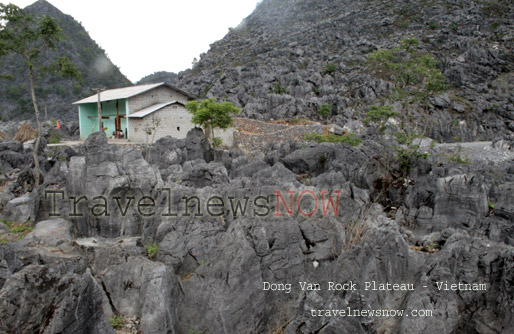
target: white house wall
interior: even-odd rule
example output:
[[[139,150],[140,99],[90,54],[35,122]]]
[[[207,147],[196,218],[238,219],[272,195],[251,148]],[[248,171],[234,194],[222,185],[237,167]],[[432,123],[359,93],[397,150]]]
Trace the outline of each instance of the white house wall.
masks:
[[[160,103],[164,103],[173,101],[177,101],[185,104],[188,100],[186,96],[176,91],[169,87],[165,86],[161,86],[136,96],[129,98],[128,102],[129,106],[129,112],[134,113],[140,110],[151,106]]]
[[[171,136],[179,139],[186,137],[188,131],[194,127],[194,126],[191,122],[192,115],[181,105],[174,104],[161,109],[143,118],[130,118],[129,126],[130,142],[148,143],[152,143],[152,136],[154,142],[158,139],[165,136]],[[146,129],[151,129],[155,128],[150,135],[147,136]],[[160,124],[157,126],[156,120],[160,120]]]
[[[214,136],[220,138],[222,141],[222,146],[231,147],[233,146],[234,138],[234,131],[237,130],[233,127],[232,127],[225,129],[215,128],[214,131]]]

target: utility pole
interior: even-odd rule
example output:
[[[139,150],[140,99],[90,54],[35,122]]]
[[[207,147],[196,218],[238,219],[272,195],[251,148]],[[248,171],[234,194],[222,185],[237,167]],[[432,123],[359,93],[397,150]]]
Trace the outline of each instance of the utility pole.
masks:
[[[102,90],[102,88],[92,88],[92,90],[94,90],[97,92],[98,100],[97,104],[99,128],[99,132],[103,132],[102,121],[101,105],[101,101],[100,94]]]

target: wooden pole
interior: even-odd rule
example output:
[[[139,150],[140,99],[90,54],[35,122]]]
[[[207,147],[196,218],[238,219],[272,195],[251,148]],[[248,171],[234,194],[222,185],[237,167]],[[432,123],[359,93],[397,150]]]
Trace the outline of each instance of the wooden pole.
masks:
[[[100,88],[94,88],[92,89],[97,91],[98,99],[97,105],[98,115],[99,127],[99,131],[103,132],[102,121],[101,104],[101,99],[100,94],[102,89]]]

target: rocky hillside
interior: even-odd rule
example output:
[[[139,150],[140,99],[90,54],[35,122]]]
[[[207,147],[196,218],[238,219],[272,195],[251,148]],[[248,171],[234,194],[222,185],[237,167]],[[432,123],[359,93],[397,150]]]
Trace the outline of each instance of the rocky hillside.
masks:
[[[160,71],[146,76],[136,83],[138,85],[154,83],[166,82],[172,85],[176,84],[178,75],[177,74],[172,72]]]
[[[203,333],[294,334],[437,333],[512,333],[514,326],[513,274],[514,268],[514,203],[511,195],[514,189],[514,142],[502,141],[459,146],[444,144],[423,146],[431,157],[413,160],[406,176],[388,147],[370,139],[356,147],[340,143],[272,143],[255,157],[245,156],[240,150],[212,151],[201,130],[193,128],[183,140],[166,137],[139,152],[134,146],[108,145],[104,134],[93,133],[81,147],[56,149],[42,148],[41,165],[44,170],[44,184],[33,190],[30,148],[14,142],[0,142],[2,173],[0,199],[3,221],[0,231],[0,332],[7,333]],[[397,316],[358,315],[354,312],[393,312]],[[338,208],[328,205],[328,196]]]
[[[66,37],[57,44],[55,53],[51,53],[52,56],[67,56],[73,61],[82,75],[82,80],[78,81],[69,80],[54,74],[39,73],[36,92],[42,113],[47,110],[48,118],[55,118],[67,120],[76,119],[76,110],[70,103],[81,98],[92,94],[91,88],[100,87],[113,88],[131,85],[131,83],[108,58],[103,50],[90,37],[84,27],[70,16],[63,13],[45,0],[40,0],[24,9],[29,13],[37,15],[47,15],[55,19],[62,29]],[[13,56],[0,57],[0,65],[2,72],[14,75],[14,80],[0,79],[0,115],[4,121],[11,119],[33,119],[33,109],[28,87],[28,75],[21,59]]]
[[[325,103],[331,107],[330,119],[342,126],[350,119],[363,119],[371,105],[391,105],[403,117],[402,122],[439,141],[490,139],[501,133],[514,131],[514,26],[514,8],[509,0],[473,1],[429,1],[423,0],[405,1],[263,0],[250,16],[218,42],[213,43],[194,68],[179,74],[179,86],[202,97],[213,97],[229,100],[244,108],[244,115],[258,119],[303,117],[318,118],[317,110]],[[381,50],[392,50],[408,37],[418,39],[417,52],[437,59],[436,69],[444,75],[446,87],[431,93],[427,102],[413,102],[406,96],[397,93],[405,88],[399,80],[403,74],[400,69],[383,73],[384,67],[370,61],[371,55]],[[421,81],[412,85],[413,89],[421,89]],[[401,65],[402,58],[390,60]]]
[[[180,84],[196,94],[228,99],[244,107],[244,114],[257,118],[324,118],[334,123],[332,135],[321,135],[328,127],[312,124],[312,132],[288,141],[286,121],[273,122],[261,132],[262,121],[246,120],[241,132],[256,143],[252,150],[243,148],[214,149],[200,128],[191,129],[184,140],[165,136],[152,145],[109,145],[104,133],[93,133],[84,143],[71,147],[40,146],[41,185],[33,184],[33,145],[0,138],[0,333],[91,334],[139,333],[356,334],[417,334],[450,333],[510,334],[514,332],[514,143],[512,136],[512,6],[506,1],[294,1],[264,0],[250,17],[210,49],[193,69],[179,74]],[[311,124],[308,120],[297,119],[289,124]],[[496,138],[490,141],[459,141]]]

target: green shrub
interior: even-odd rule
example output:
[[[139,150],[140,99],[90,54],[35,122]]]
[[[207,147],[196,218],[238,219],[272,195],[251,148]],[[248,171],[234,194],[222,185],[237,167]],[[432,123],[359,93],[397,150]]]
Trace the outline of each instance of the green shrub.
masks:
[[[433,21],[429,23],[429,28],[433,30],[434,30],[439,28],[439,24],[437,22]]]
[[[212,143],[214,147],[221,147],[219,146],[223,145],[223,142],[222,138],[218,137],[214,137],[212,140]]]
[[[56,144],[61,142],[61,137],[59,133],[54,129],[53,129],[49,131],[49,143],[52,144]]]
[[[428,159],[428,154],[424,152],[420,152],[420,145],[414,143],[414,140],[422,138],[422,136],[418,134],[414,133],[409,133],[404,130],[403,131],[397,132],[393,134],[398,144],[393,146],[396,153],[396,159],[400,164],[403,174],[407,175],[410,169],[412,160],[416,160],[420,158]]]
[[[9,227],[9,232],[12,233],[27,233],[33,231],[34,228],[32,226],[24,225],[19,225],[15,226]]]
[[[329,74],[327,75],[333,75],[337,68],[338,67],[334,64],[330,63],[328,65],[327,63],[320,73],[323,75]]]
[[[120,315],[116,316],[114,316],[110,318],[109,317],[109,322],[111,326],[115,329],[121,328],[123,325],[123,317]]]
[[[286,88],[286,87],[281,85],[281,81],[279,77],[274,85],[272,89],[270,89],[270,92],[276,94],[287,94],[289,93]]]
[[[417,101],[422,101],[426,104],[429,96],[447,89],[446,79],[438,68],[439,62],[433,58],[430,54],[418,50],[419,41],[416,37],[404,38],[397,47],[390,49],[380,49],[375,51],[368,55],[368,63],[381,73],[388,77],[394,76],[397,86],[397,91],[400,98],[414,97],[406,102],[413,103]]]
[[[332,108],[327,104],[323,104],[318,108],[317,112],[321,117],[325,119],[327,117],[331,114],[332,114]]]
[[[61,142],[61,140],[60,136],[54,136],[49,138],[49,143],[52,144],[57,144]]]
[[[190,329],[189,329],[187,334],[205,334],[206,332],[202,330]]]
[[[340,137],[344,138],[342,140],[342,142],[348,144],[352,146],[357,146],[361,144],[362,143],[362,139],[358,138],[355,134],[351,133],[348,133]]]
[[[146,250],[147,250],[148,256],[152,259],[154,259],[158,251],[159,247],[159,245],[153,240],[144,245]]]
[[[0,221],[7,226],[9,234],[6,234],[2,239],[1,243],[5,243],[18,240],[22,240],[28,233],[33,231],[35,229],[32,225],[30,219],[24,223],[16,223],[8,221],[5,219],[1,219]]]
[[[397,115],[397,113],[393,111],[393,107],[389,105],[380,106],[372,105],[367,113],[367,117],[362,121],[366,123],[373,122],[386,122],[388,119]]]
[[[362,143],[362,139],[356,137],[356,135],[352,133],[348,133],[342,136],[331,134],[325,137],[325,136],[315,133],[309,133],[304,136],[304,140],[313,141],[320,143],[325,142],[338,143],[342,142],[348,144],[352,146],[357,146]]]
[[[298,117],[300,118],[292,118],[287,120],[289,124],[307,123],[311,121],[307,118],[303,117]]]

